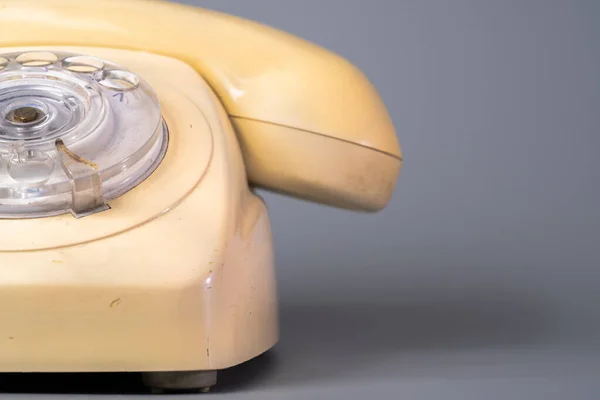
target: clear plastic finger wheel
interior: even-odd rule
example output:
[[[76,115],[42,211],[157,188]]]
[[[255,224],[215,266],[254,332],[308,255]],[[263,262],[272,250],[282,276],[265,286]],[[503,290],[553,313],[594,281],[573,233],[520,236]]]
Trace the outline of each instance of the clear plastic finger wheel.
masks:
[[[32,218],[56,215],[70,212],[78,218],[109,209],[108,201],[122,195],[144,181],[158,166],[165,155],[168,143],[168,130],[161,114],[161,109],[157,96],[149,85],[134,73],[111,62],[79,54],[40,51],[35,52],[0,54],[0,218]]]

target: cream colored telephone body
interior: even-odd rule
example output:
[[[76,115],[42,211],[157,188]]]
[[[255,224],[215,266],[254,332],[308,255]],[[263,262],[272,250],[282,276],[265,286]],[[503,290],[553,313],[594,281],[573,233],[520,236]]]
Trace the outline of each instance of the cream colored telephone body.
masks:
[[[339,56],[296,37],[247,20],[202,9],[158,1],[127,0],[0,0],[0,121],[0,186],[0,227],[4,233],[0,246],[0,372],[71,372],[144,371],[148,385],[165,389],[192,389],[215,385],[215,371],[242,363],[270,349],[278,340],[276,291],[271,234],[265,205],[250,189],[255,186],[338,207],[377,212],[389,202],[403,161],[392,122],[375,89],[360,71]],[[73,90],[73,100],[50,99],[60,90]],[[68,122],[51,131],[51,124],[61,118]],[[36,125],[48,135],[35,133]]]

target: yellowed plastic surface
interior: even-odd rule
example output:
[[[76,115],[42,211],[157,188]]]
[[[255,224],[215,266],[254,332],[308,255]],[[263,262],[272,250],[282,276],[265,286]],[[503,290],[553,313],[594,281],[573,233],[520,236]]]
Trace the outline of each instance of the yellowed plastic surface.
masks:
[[[391,120],[376,91],[361,72],[339,56],[286,33],[239,18],[197,8],[156,1],[126,0],[0,0],[0,52],[40,49],[72,51],[108,59],[139,73],[157,91],[170,132],[169,149],[160,167],[141,185],[110,203],[112,209],[77,220],[69,215],[30,220],[0,220],[0,229],[6,233],[0,243],[0,371],[146,371],[223,369],[251,359],[273,346],[278,338],[276,296],[271,232],[264,202],[250,191],[248,180],[253,184],[319,202],[359,210],[378,210],[388,204],[402,165],[402,156]]]
[[[342,58],[320,47],[281,31],[240,18],[194,7],[156,1],[131,0],[0,0],[0,46],[31,45],[77,45],[141,50],[173,57],[185,61],[199,72],[213,89],[234,121],[248,167],[248,179],[256,185],[341,207],[374,211],[381,209],[389,200],[402,166],[402,154],[392,122],[375,88],[359,70]]]
[[[179,60],[147,53],[108,49],[51,47],[109,59],[131,69],[148,81],[158,94],[170,134],[169,148],[162,164],[145,182],[111,203],[111,210],[76,219],[69,215],[38,219],[0,220],[0,231],[5,232],[0,248],[0,372],[31,372],[208,370],[226,368],[250,359],[269,349],[277,340],[277,314],[271,231],[264,203],[250,191],[237,138],[220,103],[210,88],[192,68]],[[13,48],[0,48],[0,52],[19,51]]]

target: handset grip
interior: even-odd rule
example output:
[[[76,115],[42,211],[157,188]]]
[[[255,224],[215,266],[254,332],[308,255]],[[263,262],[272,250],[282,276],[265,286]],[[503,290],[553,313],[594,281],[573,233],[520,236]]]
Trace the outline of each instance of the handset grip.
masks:
[[[146,51],[178,58],[192,65],[214,89],[228,113],[239,137],[250,182],[255,185],[336,206],[359,210],[375,211],[384,207],[389,201],[402,165],[402,155],[393,124],[377,92],[365,76],[345,59],[316,45],[276,29],[237,17],[195,7],[158,1],[136,0],[0,0],[0,46],[37,46],[62,45],[111,47]]]

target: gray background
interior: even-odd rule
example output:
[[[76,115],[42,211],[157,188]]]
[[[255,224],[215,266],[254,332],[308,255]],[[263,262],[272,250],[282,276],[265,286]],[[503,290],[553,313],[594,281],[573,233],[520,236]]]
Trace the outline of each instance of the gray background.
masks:
[[[231,13],[284,29],[340,53],[361,68],[379,90],[395,122],[406,162],[391,204],[382,213],[362,215],[262,192],[270,209],[274,233],[281,306],[281,342],[270,354],[222,374],[222,387],[208,397],[260,399],[364,398],[457,399],[598,399],[600,393],[600,313],[598,287],[600,275],[600,170],[597,156],[600,145],[600,1],[501,0],[324,0],[320,1],[208,0],[186,2]],[[105,395],[130,388],[126,382],[85,380]]]

